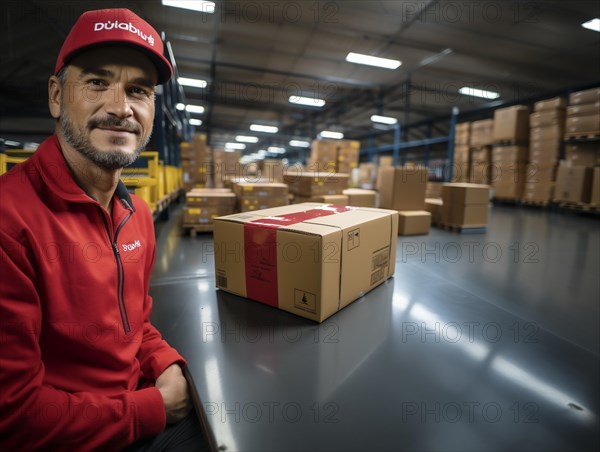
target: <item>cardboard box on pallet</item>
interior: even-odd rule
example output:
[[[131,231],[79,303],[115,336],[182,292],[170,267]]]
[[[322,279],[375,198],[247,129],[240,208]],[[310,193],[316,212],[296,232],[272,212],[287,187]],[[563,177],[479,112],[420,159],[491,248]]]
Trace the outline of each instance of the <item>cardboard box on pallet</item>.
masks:
[[[441,198],[442,194],[442,190],[443,182],[438,182],[430,181],[432,182],[427,182],[426,187],[426,198]]]
[[[527,106],[523,105],[518,105],[510,107],[497,109],[494,111],[493,132],[493,142],[502,142],[504,141],[516,144],[520,144],[527,143],[529,138],[529,111]]]
[[[373,190],[359,189],[354,188],[344,189],[343,194],[348,197],[348,203],[345,205],[356,207],[369,207],[373,208],[376,207],[377,197],[377,192]]]
[[[531,202],[540,203],[548,203],[553,199],[555,182],[542,183],[536,182],[531,182],[524,185],[523,200]]]
[[[210,225],[215,217],[231,214],[235,212],[236,202],[236,196],[232,191],[221,189],[195,189],[186,193],[183,221],[184,226],[205,225]]]
[[[596,88],[592,88],[592,89],[575,92],[570,94],[569,99],[569,105],[587,104],[599,102],[600,100],[600,87]]]
[[[233,188],[238,200],[238,205],[241,212],[245,212],[275,207],[284,206],[289,203],[288,196],[288,188],[287,184],[274,182],[260,183],[239,182],[234,184]]]
[[[455,145],[469,145],[471,129],[471,122],[463,122],[465,123],[460,123],[456,125],[455,132]]]
[[[512,146],[494,146],[492,150],[491,157],[492,162],[502,164],[507,163],[526,162],[528,159],[528,154],[529,148],[522,146]]]
[[[284,182],[288,184],[290,192],[299,196],[310,197],[324,195],[341,195],[344,189],[348,188],[349,175],[345,174],[324,172],[308,172],[300,174],[284,174]]]
[[[366,189],[373,189],[376,185],[377,170],[378,170],[377,166],[373,163],[359,163],[359,187]]]
[[[241,155],[241,151],[226,151],[222,149],[216,149],[212,152],[214,157],[213,164],[214,184],[216,188],[224,187],[226,179],[246,177],[242,173],[242,168],[239,162]]]
[[[564,132],[565,127],[564,124],[556,124],[554,125],[534,128],[530,129],[529,138],[530,142],[535,141],[550,141],[559,142],[563,140]]]
[[[541,165],[530,163],[526,165],[525,176],[525,184],[536,183],[549,183],[555,181],[556,179],[557,164]]]
[[[592,168],[581,166],[570,166],[565,163],[561,163],[558,169],[554,199],[555,201],[577,203],[589,203],[591,196],[592,174]]]
[[[443,185],[442,194],[443,201],[440,220],[441,224],[451,226],[461,226],[482,227],[487,225],[490,189],[489,185],[462,183],[447,183]]]
[[[492,167],[491,176],[491,185],[494,191],[494,196],[497,198],[510,199],[520,199],[522,196],[525,180],[525,172],[526,166],[525,162],[514,162],[510,163],[500,162],[495,162]]]
[[[378,179],[380,198],[380,206],[383,208],[397,210],[424,210],[425,206],[425,197],[428,174],[427,168],[421,167],[384,167],[379,169],[378,175]]]
[[[554,98],[548,99],[541,101],[536,102],[534,105],[534,111],[539,112],[548,110],[559,109],[564,110],[566,106],[566,99],[562,97],[556,97]]]
[[[306,203],[255,212],[228,216],[215,219],[214,235],[216,284],[218,288],[315,321],[321,322],[394,275],[398,224],[398,213],[389,210],[345,207]]]
[[[440,224],[442,207],[443,205],[443,200],[440,198],[426,198],[425,203],[426,205],[425,210],[431,214],[431,224]]]
[[[532,113],[530,116],[530,128],[534,128],[564,123],[565,119],[565,109],[555,109],[553,110],[547,110],[539,112]]]
[[[429,233],[430,229],[432,216],[430,212],[425,210],[423,211],[399,211],[399,219],[398,234],[403,236],[410,235],[425,235]]]
[[[600,135],[600,114],[592,114],[594,115],[576,116],[570,116],[566,118],[565,134],[575,134],[579,133],[584,134],[589,134]]]

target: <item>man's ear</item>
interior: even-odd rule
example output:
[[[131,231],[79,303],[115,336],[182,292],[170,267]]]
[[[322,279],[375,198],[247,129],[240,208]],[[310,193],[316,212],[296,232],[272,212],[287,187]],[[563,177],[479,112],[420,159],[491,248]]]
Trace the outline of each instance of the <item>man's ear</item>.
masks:
[[[59,79],[53,75],[49,78],[48,85],[49,104],[49,108],[52,118],[59,119],[60,115],[62,94],[61,96],[62,87]]]

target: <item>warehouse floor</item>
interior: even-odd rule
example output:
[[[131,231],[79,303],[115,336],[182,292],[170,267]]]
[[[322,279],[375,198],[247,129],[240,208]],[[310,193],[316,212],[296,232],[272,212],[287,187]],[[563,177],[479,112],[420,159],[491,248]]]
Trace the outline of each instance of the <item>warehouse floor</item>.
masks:
[[[443,279],[449,290],[459,288],[511,313],[522,320],[515,334],[535,336],[539,327],[596,354],[600,353],[600,249],[600,230],[597,218],[526,208],[515,208],[511,206],[494,206],[490,212],[489,225],[486,234],[460,234],[433,228],[428,236],[399,237],[396,260],[396,277],[400,277],[406,264],[417,269],[423,293],[427,295],[429,278]],[[201,234],[194,238],[181,234],[182,206],[174,206],[169,221],[157,223],[157,256],[151,286],[167,285],[190,280],[198,280],[202,287],[214,287],[212,234]]]

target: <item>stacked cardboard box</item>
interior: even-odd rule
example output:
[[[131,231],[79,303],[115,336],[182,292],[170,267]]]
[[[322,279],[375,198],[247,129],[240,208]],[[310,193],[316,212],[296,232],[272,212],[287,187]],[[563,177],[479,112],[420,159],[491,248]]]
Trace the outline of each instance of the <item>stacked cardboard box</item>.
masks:
[[[183,220],[183,226],[189,228],[200,229],[206,231],[211,231],[213,227],[213,219],[220,216],[233,214],[236,210],[236,196],[231,190],[223,189],[193,189],[186,193]]]
[[[206,136],[203,134],[195,134],[191,143],[185,142],[181,144],[180,153],[182,170],[183,186],[184,190],[188,191],[194,188],[205,188],[211,186],[212,162],[210,147],[206,143]]]
[[[583,137],[587,138],[600,136],[600,87],[572,93],[569,98],[569,105],[567,109],[567,116],[565,134],[566,138],[574,138]]]
[[[358,187],[365,189],[371,189],[375,188],[376,184],[377,170],[377,166],[373,163],[360,163],[359,168]]]
[[[441,225],[441,218],[443,205],[443,201],[440,196],[440,198],[425,198],[425,210],[431,214],[431,224],[436,225]]]
[[[443,186],[442,196],[443,202],[441,213],[441,223],[447,226],[465,228],[479,228],[487,226],[489,203],[489,193],[490,187],[486,185],[463,183],[448,183]]]
[[[307,203],[301,204],[218,218],[215,223],[214,235],[216,284],[218,288],[315,321],[321,322],[394,275],[398,220],[397,213],[389,210],[327,206]],[[240,253],[229,253],[231,249],[246,250],[240,260]]]
[[[480,146],[478,147],[474,147],[470,149],[471,160],[470,171],[468,180],[470,183],[481,184],[490,184],[491,158],[491,150],[490,146]]]
[[[484,120],[474,121],[471,125],[470,143],[469,143],[470,147],[478,147],[482,146],[491,145],[493,141],[492,135],[494,122],[493,119],[486,119]]]
[[[353,169],[358,167],[360,142],[349,140],[314,140],[312,144],[310,162],[309,166],[317,172],[335,172],[347,174],[351,173]]]
[[[315,196],[328,195],[342,195],[344,189],[348,188],[349,174],[334,174],[326,172],[304,172],[301,174],[284,174],[284,180],[289,186],[289,191],[295,196],[310,198]]]
[[[238,201],[238,208],[240,212],[246,212],[263,209],[284,206],[289,203],[288,196],[288,184],[272,182],[260,183],[242,182],[238,182],[233,185],[233,189]]]
[[[271,182],[276,182],[283,183],[283,176],[285,169],[285,165],[281,159],[264,159],[259,162],[260,175],[262,179],[266,179]]]
[[[380,156],[379,159],[379,167],[392,166],[393,166],[393,156]]]
[[[572,142],[565,145],[565,159],[571,166],[587,166],[589,167],[600,166],[600,142]]]
[[[378,176],[380,199],[380,207],[399,211],[399,226],[398,231],[400,235],[427,234],[431,223],[431,214],[425,210],[425,201],[428,173],[427,168],[414,166],[407,166],[403,167],[383,167],[379,169]]]
[[[469,122],[457,124],[455,131],[454,150],[454,161],[452,175],[454,181],[460,182],[464,182],[468,181],[470,164],[469,146],[471,130],[471,123]]]
[[[241,157],[241,151],[226,151],[222,149],[215,149],[213,153],[214,163],[214,184],[216,188],[221,188],[225,186],[224,181],[229,178],[237,178],[242,177],[242,170],[239,161]]]
[[[492,150],[492,164],[490,170],[490,180],[496,198],[515,200],[521,200],[525,183],[525,173],[528,160],[529,126],[529,111],[527,106],[521,105],[494,110],[493,135],[494,146]]]
[[[552,201],[561,144],[561,130],[564,126],[565,116],[565,100],[561,96],[535,103],[534,112],[530,116],[530,149],[527,166],[525,172],[525,185],[522,200],[537,203],[547,203]]]
[[[356,207],[377,207],[377,192],[373,190],[352,188],[350,188],[343,191],[343,195],[348,196],[348,203],[345,205]]]
[[[443,182],[429,182],[428,180],[426,187],[426,198],[437,198],[441,199],[441,197]]]
[[[584,166],[572,166],[565,162],[561,162],[558,169],[554,201],[574,204],[581,203],[590,203],[592,194],[593,168]]]

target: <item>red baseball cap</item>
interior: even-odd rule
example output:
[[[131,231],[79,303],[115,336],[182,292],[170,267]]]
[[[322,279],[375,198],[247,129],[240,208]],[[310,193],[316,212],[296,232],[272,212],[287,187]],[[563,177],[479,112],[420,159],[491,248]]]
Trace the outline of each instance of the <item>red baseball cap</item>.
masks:
[[[170,79],[173,73],[171,63],[163,56],[163,44],[159,34],[152,26],[127,8],[88,11],[81,15],[69,33],[63,44],[57,59],[54,74],[57,75],[64,66],[76,55],[87,48],[110,44],[132,46],[142,51],[155,64],[158,74],[158,84],[162,84]]]

